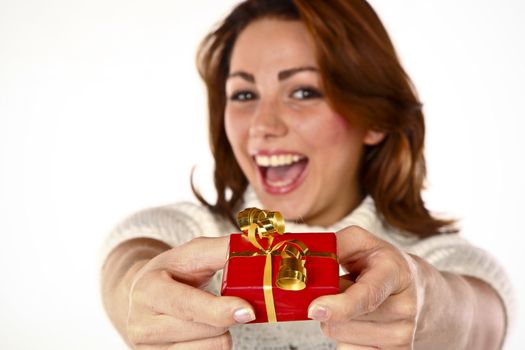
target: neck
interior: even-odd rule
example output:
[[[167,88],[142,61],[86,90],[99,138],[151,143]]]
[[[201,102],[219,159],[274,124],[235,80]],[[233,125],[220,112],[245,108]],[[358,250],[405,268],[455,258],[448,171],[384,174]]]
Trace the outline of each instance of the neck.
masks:
[[[328,227],[336,223],[356,209],[362,202],[366,196],[365,194],[358,191],[348,195],[345,200],[344,205],[338,206],[334,208],[326,208],[318,212],[314,213],[307,218],[301,218],[301,220],[296,220],[297,223],[303,223],[314,226]]]

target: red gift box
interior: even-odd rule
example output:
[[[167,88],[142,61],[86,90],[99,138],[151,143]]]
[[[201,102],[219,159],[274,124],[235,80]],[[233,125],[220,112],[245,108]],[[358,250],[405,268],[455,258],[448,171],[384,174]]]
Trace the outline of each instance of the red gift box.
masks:
[[[339,293],[339,267],[336,255],[336,238],[334,233],[287,233],[283,235],[276,235],[269,240],[260,237],[256,239],[260,246],[256,247],[248,238],[248,234],[234,234],[230,235],[229,257],[224,269],[221,294],[227,296],[238,296],[248,301],[254,307],[256,318],[252,323],[283,321],[307,320],[308,305],[319,296]],[[303,265],[306,270],[306,286],[301,290],[283,290],[277,284],[280,270],[286,267],[285,261],[292,253],[303,250],[304,256],[297,260],[292,259],[292,265]],[[268,263],[271,259],[271,294],[264,290],[265,280],[265,269]],[[300,276],[302,272],[294,272]],[[288,251],[288,255],[282,253]],[[272,313],[277,316],[272,317]]]

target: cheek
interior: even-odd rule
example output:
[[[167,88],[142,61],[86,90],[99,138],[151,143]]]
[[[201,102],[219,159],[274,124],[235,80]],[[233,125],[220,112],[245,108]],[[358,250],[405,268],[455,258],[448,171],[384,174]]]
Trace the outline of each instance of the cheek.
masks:
[[[345,143],[349,141],[357,141],[358,134],[355,132],[356,130],[350,126],[347,120],[338,114],[334,114],[331,119],[327,123],[326,132],[324,136],[325,140],[323,141],[336,145],[341,143]]]
[[[232,113],[226,109],[224,119],[226,135],[231,146],[235,149],[242,141],[244,130],[242,123],[240,123],[240,118],[235,117],[235,113]]]
[[[245,171],[250,162],[247,152],[248,147],[249,123],[249,119],[244,116],[226,109],[224,118],[226,136],[236,159],[241,168]]]
[[[336,114],[331,114],[323,118],[311,118],[308,123],[298,123],[297,128],[300,132],[304,140],[314,148],[320,150],[330,148],[339,148],[343,143],[358,142],[359,138],[359,133],[353,128],[349,126],[346,119]]]

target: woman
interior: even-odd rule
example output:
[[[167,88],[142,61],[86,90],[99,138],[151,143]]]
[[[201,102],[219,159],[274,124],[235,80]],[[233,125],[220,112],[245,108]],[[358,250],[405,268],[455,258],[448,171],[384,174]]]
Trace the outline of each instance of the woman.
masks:
[[[131,347],[141,349],[216,349],[220,348],[327,349],[337,345],[342,349],[496,349],[502,344],[510,301],[510,284],[498,264],[486,253],[458,238],[452,221],[433,218],[420,197],[426,172],[423,154],[424,124],[421,106],[383,26],[371,7],[363,0],[308,1],[304,0],[249,0],[240,4],[203,42],[198,56],[199,70],[208,88],[211,142],[215,163],[216,204],[209,204],[197,193],[202,205],[184,203],[139,212],[119,225],[109,238],[107,258],[103,270],[103,295],[106,309],[116,328]],[[289,232],[337,231],[339,262],[350,274],[341,278],[341,294],[314,299],[307,312],[313,321],[288,323],[243,325],[255,318],[251,305],[240,298],[216,296],[220,272],[224,265],[228,242],[226,234],[237,231],[230,221],[239,209],[254,206],[278,210],[291,222],[286,227]]]

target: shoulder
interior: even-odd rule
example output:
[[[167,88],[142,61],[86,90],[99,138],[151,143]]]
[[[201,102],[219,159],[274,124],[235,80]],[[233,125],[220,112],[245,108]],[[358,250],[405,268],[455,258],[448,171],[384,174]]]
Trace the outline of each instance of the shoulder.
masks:
[[[125,241],[137,238],[152,238],[163,242],[172,247],[182,244],[198,236],[208,236],[215,237],[229,234],[235,230],[233,226],[226,218],[212,213],[205,205],[189,202],[180,202],[172,204],[146,208],[138,211],[128,216],[118,223],[110,232],[103,244],[101,255],[105,256],[114,248]]]
[[[174,204],[152,208],[145,212],[158,217],[160,224],[165,224],[168,229],[172,223],[184,225],[190,231],[197,235],[214,236],[221,236],[229,232],[233,227],[226,218],[214,213],[208,208],[201,204],[190,202],[179,202]]]
[[[180,202],[172,204],[148,208],[139,211],[133,214],[117,225],[117,229],[124,230],[137,230],[146,231],[152,228],[160,233],[169,235],[176,233],[194,236],[206,235],[207,236],[220,236],[227,233],[222,231],[230,228],[228,221],[224,218],[211,212],[208,208],[201,204],[189,202]]]

